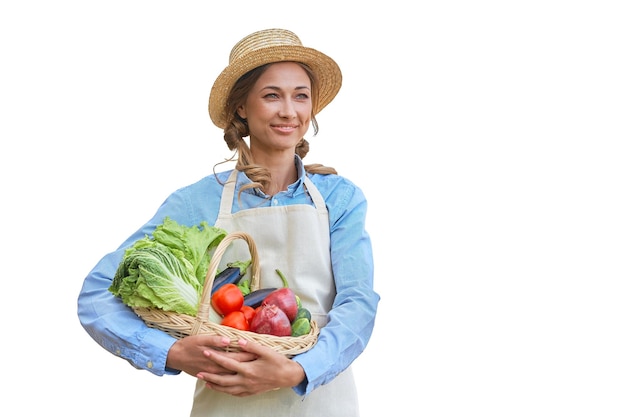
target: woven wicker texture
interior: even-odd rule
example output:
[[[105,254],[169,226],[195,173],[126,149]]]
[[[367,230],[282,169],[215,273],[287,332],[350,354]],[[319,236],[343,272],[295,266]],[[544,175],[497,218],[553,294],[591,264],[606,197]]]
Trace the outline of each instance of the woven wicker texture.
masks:
[[[259,343],[276,351],[290,357],[308,350],[313,347],[317,340],[319,329],[315,321],[311,320],[311,331],[306,335],[295,337],[260,334],[249,331],[244,331],[221,325],[210,320],[210,316],[217,314],[211,311],[211,291],[220,261],[229,245],[238,239],[242,239],[247,243],[251,258],[250,271],[250,286],[252,290],[261,289],[261,281],[258,254],[255,244],[251,236],[243,232],[234,232],[227,235],[216,248],[208,268],[197,316],[193,316],[151,308],[134,308],[135,313],[149,326],[163,331],[176,338],[199,334],[210,334],[228,337],[231,341],[227,350],[238,350],[238,340],[243,339]]]

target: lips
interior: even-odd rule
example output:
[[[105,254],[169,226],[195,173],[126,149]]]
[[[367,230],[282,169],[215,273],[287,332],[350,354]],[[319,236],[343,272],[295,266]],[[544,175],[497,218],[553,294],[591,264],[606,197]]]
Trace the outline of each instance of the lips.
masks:
[[[279,131],[288,133],[291,132],[292,132],[298,128],[298,125],[288,124],[282,124],[278,125],[272,125],[272,128]]]

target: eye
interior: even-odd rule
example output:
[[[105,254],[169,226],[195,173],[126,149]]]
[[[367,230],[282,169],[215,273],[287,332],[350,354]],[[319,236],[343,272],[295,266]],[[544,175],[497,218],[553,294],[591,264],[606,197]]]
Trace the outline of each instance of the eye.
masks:
[[[278,94],[274,93],[269,93],[265,95],[264,98],[269,99],[276,99],[278,98]]]
[[[301,93],[297,94],[296,98],[300,100],[305,100],[309,99],[309,95],[305,93]]]

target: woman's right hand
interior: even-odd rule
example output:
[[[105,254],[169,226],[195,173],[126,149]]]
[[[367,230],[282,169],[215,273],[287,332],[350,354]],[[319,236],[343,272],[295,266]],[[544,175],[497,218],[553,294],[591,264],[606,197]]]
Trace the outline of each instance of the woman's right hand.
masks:
[[[233,374],[234,372],[223,367],[213,361],[211,357],[204,354],[205,351],[218,351],[229,356],[238,361],[243,362],[254,360],[257,355],[247,352],[230,352],[224,353],[223,349],[229,345],[230,341],[227,337],[213,335],[199,335],[188,336],[178,340],[172,345],[167,355],[166,366],[172,369],[177,369],[195,377],[201,372],[206,372],[214,374]]]

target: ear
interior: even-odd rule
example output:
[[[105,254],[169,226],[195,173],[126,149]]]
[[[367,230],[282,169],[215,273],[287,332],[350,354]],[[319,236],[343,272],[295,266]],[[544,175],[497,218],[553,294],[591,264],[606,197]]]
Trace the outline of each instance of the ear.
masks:
[[[245,107],[242,105],[237,108],[237,114],[243,119],[247,119],[247,114],[245,110]]]

